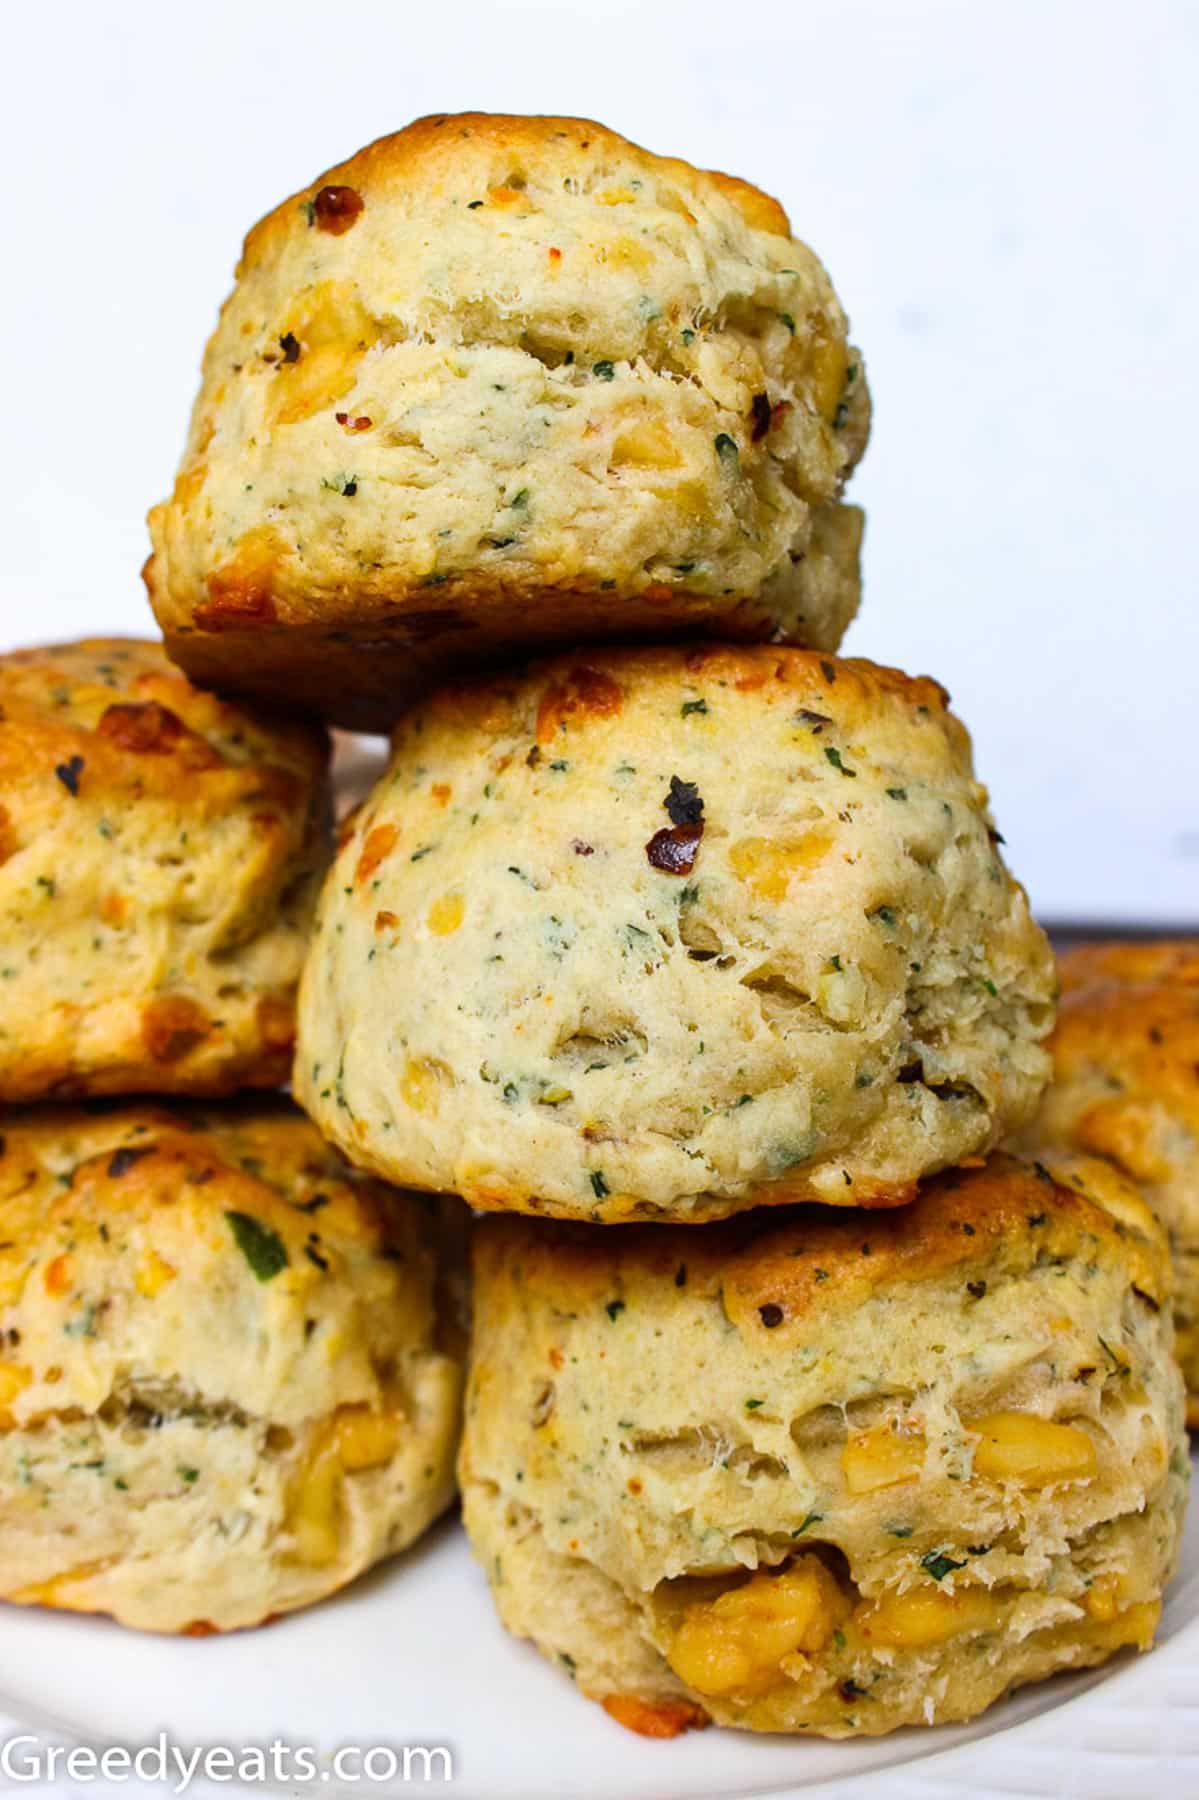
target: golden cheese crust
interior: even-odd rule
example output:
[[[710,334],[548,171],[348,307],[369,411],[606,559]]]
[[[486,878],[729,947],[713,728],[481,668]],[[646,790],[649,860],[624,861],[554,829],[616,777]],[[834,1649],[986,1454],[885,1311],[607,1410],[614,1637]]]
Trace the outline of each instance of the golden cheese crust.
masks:
[[[975,1716],[1011,1687],[1064,1668],[1087,1667],[1126,1645],[1148,1648],[1179,1544],[1188,1470],[1181,1381],[1172,1357],[1168,1247],[1138,1191],[1101,1161],[1062,1157],[1038,1164],[1001,1155],[933,1178],[905,1210],[871,1215],[808,1206],[727,1221],[701,1232],[641,1227],[600,1234],[584,1226],[489,1218],[475,1231],[473,1344],[460,1472],[466,1524],[507,1628],[532,1640],[621,1722],[659,1735],[707,1719],[747,1729],[850,1737]]]
[[[1054,982],[1049,947],[1001,860],[965,732],[936,682],[792,648],[698,648],[601,652],[438,692],[397,726],[390,769],[351,821],[325,888],[302,990],[295,1091],[325,1133],[384,1178],[463,1194],[473,1206],[615,1222],[635,1217],[693,1222],[799,1198],[886,1207],[909,1199],[920,1176],[988,1148],[1034,1109],[1049,1067],[1039,1041],[1050,1025]]]
[[[152,511],[147,586],[171,653],[195,679],[310,705],[343,723],[379,729],[430,679],[512,650],[599,639],[693,635],[787,639],[834,650],[858,605],[860,515],[838,500],[869,433],[869,390],[839,302],[816,256],[793,237],[781,206],[746,183],[651,154],[590,121],[469,114],[426,118],[367,147],[281,204],[250,233],[207,357],[174,495]]]
[[[290,1103],[263,1099],[209,1110],[142,1103],[17,1112],[0,1121],[0,1589],[4,1599],[113,1616],[125,1624],[162,1632],[238,1628],[318,1600],[415,1538],[451,1501],[464,1343],[457,1308],[460,1221],[437,1201],[399,1193],[351,1172]]]
[[[1139,1184],[1169,1235],[1174,1261],[1178,1350],[1191,1399],[1192,1423],[1199,1419],[1199,940],[1138,943],[1096,943],[1071,950],[1058,959],[1062,994],[1058,1024],[1050,1042],[1055,1077],[1026,1136],[1028,1143],[1064,1146],[1104,1157]]]
[[[155,643],[124,639],[93,639],[0,655],[0,1102],[146,1091],[210,1095],[286,1081],[294,1033],[295,993],[327,851],[327,743],[322,729],[220,701],[190,685]]]

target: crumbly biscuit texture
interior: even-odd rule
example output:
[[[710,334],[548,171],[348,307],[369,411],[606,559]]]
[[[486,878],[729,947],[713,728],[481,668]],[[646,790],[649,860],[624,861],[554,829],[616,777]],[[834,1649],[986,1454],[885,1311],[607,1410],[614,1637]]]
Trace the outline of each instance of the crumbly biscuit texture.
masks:
[[[881,1207],[909,1200],[920,1176],[987,1149],[1033,1110],[1045,1081],[1054,978],[1047,944],[1003,863],[964,731],[935,682],[797,649],[749,647],[612,652],[440,692],[397,727],[390,770],[352,821],[324,893],[302,991],[296,1091],[323,1131],[366,1167],[412,1185],[461,1192],[474,1206],[616,1222],[633,1217],[695,1221],[796,1198]]]
[[[211,1095],[286,1081],[294,1035],[295,993],[328,849],[327,745],[323,729],[223,702],[189,684],[154,642],[94,639],[0,656],[0,1102],[18,1103],[45,1097],[151,1092]]]
[[[186,450],[172,496],[151,513],[150,595],[173,654],[195,678],[308,702],[346,723],[378,727],[429,677],[517,646],[692,633],[788,639],[835,649],[857,606],[859,514],[838,504],[843,483],[867,442],[870,396],[829,277],[774,201],[746,183],[651,154],[587,120],[469,115],[427,118],[371,145],[282,204],[251,232],[206,359]]]
[[[1188,1388],[1193,1424],[1199,1421],[1199,940],[1144,943],[1098,943],[1069,950],[1059,960],[1062,994],[1058,1024],[1050,1042],[1055,1076],[1025,1141],[1067,1147],[1105,1157],[1140,1185],[1169,1235],[1174,1263],[1177,1346]]]
[[[355,1176],[288,1102],[263,1100],[211,1109],[126,1104],[12,1113],[3,1122],[0,1201],[0,1593],[6,1600],[113,1616],[127,1625],[163,1632],[234,1630],[318,1600],[418,1536],[452,1499],[463,1354],[459,1208]]]
[[[491,1218],[476,1233],[476,1325],[460,1471],[467,1527],[507,1628],[533,1641],[621,1722],[659,1736],[709,1719],[742,1728],[844,1737],[975,1716],[1014,1685],[1150,1643],[1178,1547],[1188,1471],[1181,1380],[1172,1358],[1167,1246],[1141,1196],[1105,1164],[1074,1158],[1038,1165],[997,1155],[984,1165],[937,1176],[905,1211],[867,1216],[810,1207],[726,1222],[703,1232],[641,1227],[600,1234],[581,1226]]]

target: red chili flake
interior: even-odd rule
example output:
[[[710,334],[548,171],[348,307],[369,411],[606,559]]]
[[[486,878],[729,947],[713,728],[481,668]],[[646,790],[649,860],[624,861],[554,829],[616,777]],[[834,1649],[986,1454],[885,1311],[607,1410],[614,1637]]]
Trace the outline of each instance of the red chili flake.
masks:
[[[663,872],[675,875],[687,875],[693,869],[703,831],[702,821],[696,824],[684,824],[661,829],[646,844],[647,858],[652,866]]]
[[[671,827],[657,831],[646,845],[647,858],[652,866],[664,872],[679,875],[691,873],[704,829],[703,813],[704,804],[695,783],[682,781],[677,775],[671,775],[669,791],[662,802],[672,822]]]
[[[548,257],[551,262],[560,262],[563,254],[559,248],[551,246],[548,251]]]
[[[360,194],[350,186],[330,185],[321,188],[315,196],[313,203],[314,221],[318,229],[336,235],[341,235],[351,228],[364,209],[364,202]]]
[[[594,854],[594,846],[580,839],[575,838],[572,844],[572,848],[577,855],[586,857]]]
[[[786,401],[779,401],[771,408],[771,429],[778,429],[787,415],[792,409],[791,403]]]
[[[367,415],[354,416],[338,410],[335,414],[336,422],[348,431],[359,432],[370,429],[373,422],[371,417]]]
[[[770,430],[772,421],[772,411],[768,395],[764,391],[754,395],[751,402],[751,416],[752,422],[751,441],[758,442]]]

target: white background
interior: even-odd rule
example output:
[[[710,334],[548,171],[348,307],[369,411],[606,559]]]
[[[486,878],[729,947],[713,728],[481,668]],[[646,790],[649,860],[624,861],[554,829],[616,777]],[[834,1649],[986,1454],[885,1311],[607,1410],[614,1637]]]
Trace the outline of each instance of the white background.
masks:
[[[1013,862],[1044,916],[1199,922],[1199,624],[1192,538],[1196,508],[1196,277],[1199,273],[1199,9],[1180,0],[755,0],[593,0],[593,4],[378,0],[205,0],[200,6],[29,2],[4,7],[3,197],[0,206],[5,415],[0,440],[6,578],[0,590],[0,643],[148,625],[137,571],[147,550],[143,512],[170,487],[201,354],[246,227],[281,197],[366,140],[426,111],[470,107],[593,114],[652,147],[747,175],[778,194],[831,270],[865,352],[877,404],[875,437],[852,493],[869,507],[866,603],[848,647],[943,679],[973,731]]]

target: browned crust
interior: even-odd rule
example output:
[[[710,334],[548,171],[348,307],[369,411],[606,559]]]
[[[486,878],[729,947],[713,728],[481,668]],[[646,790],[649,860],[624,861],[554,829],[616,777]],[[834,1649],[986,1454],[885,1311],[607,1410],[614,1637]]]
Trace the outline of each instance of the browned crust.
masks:
[[[603,1709],[615,1722],[635,1734],[652,1739],[672,1739],[689,1730],[705,1729],[712,1722],[709,1716],[700,1706],[688,1700],[644,1698],[635,1694],[608,1695],[602,1702]]]
[[[317,724],[227,702],[194,686],[169,661],[160,643],[132,638],[93,638],[21,650],[0,656],[0,863],[52,832],[79,844],[105,810],[115,817],[152,801],[158,818],[173,816],[194,833],[236,811],[252,821],[260,855],[258,879],[267,898],[283,885],[310,835],[323,829],[322,793],[329,755],[328,733]],[[186,993],[141,992],[139,1022],[84,1067],[76,1063],[71,1023],[87,1013],[88,995],[59,1010],[70,1025],[53,1051],[8,1055],[0,1072],[0,1100],[14,1105],[37,1099],[150,1091],[220,1097],[246,1087],[276,1087],[288,1078],[295,1027],[294,985],[258,993],[255,1033],[237,1049],[227,1028]],[[138,895],[131,892],[105,896],[107,924],[137,923]]]
[[[1127,1262],[1132,1282],[1156,1304],[1169,1292],[1168,1253],[1146,1210],[1131,1224],[1040,1164],[999,1153],[978,1166],[945,1172],[924,1183],[910,1206],[865,1217],[852,1210],[804,1205],[786,1214],[745,1214],[699,1231],[667,1225],[598,1233],[581,1224],[537,1225],[513,1218],[486,1221],[474,1234],[477,1282],[550,1297],[563,1310],[607,1303],[615,1295],[651,1289],[673,1296],[683,1267],[687,1294],[719,1298],[729,1319],[744,1336],[779,1350],[811,1330],[813,1318],[855,1311],[874,1295],[904,1284],[986,1269],[990,1279],[1018,1277],[1042,1257]]]
[[[261,1097],[212,1112],[183,1102],[169,1106],[140,1102],[118,1106],[46,1107],[8,1113],[0,1137],[0,1221],[8,1247],[0,1256],[26,1265],[33,1245],[29,1232],[31,1199],[38,1196],[36,1238],[49,1249],[65,1233],[81,1240],[123,1219],[152,1218],[163,1206],[188,1206],[199,1230],[241,1209],[276,1228],[301,1268],[311,1220],[288,1199],[315,1184],[325,1197],[320,1211],[326,1228],[332,1223],[339,1239],[355,1238],[379,1249],[387,1241],[393,1194],[386,1186],[352,1170],[299,1110],[286,1100]],[[72,1158],[71,1179],[65,1189],[57,1171]],[[248,1159],[264,1170],[261,1175],[246,1168]]]
[[[1058,967],[1063,994],[1101,992],[1132,985],[1145,986],[1163,983],[1199,988],[1199,938],[1193,939],[1167,939],[1133,942],[1123,940],[1099,941],[1077,945],[1059,956]]]
[[[546,738],[547,713],[553,712],[555,730],[580,730],[619,713],[623,695],[673,689],[700,680],[760,699],[762,706],[793,704],[795,694],[821,688],[836,696],[842,726],[876,724],[879,703],[896,702],[914,714],[966,735],[949,709],[950,697],[938,681],[871,662],[793,646],[713,643],[684,646],[595,646],[563,653],[493,675],[442,686],[420,710],[429,722],[496,734],[511,730],[517,721],[532,721],[533,735],[540,741]]]
[[[680,1221],[678,1206],[665,1211],[630,1194],[616,1192],[603,1199],[594,1199],[586,1209],[591,1222],[612,1225],[642,1224],[665,1230],[682,1224],[687,1228],[728,1220],[751,1209],[788,1207],[808,1202],[827,1203],[826,1197],[811,1181],[793,1175],[755,1184],[739,1195],[702,1194],[693,1197],[687,1221]],[[506,1186],[483,1183],[464,1186],[463,1196],[474,1210],[485,1213],[520,1213],[549,1220],[578,1221],[579,1204],[567,1204]],[[845,1204],[870,1214],[907,1207],[918,1190],[916,1182],[882,1182],[860,1177],[854,1181]]]
[[[1050,1042],[1056,1081],[1065,1085],[1100,1070],[1110,1088],[1110,1097],[1094,1105],[1074,1122],[1073,1137],[1081,1149],[1106,1155],[1141,1178],[1149,1178],[1141,1140],[1153,1134],[1143,1109],[1164,1107],[1199,1136],[1199,940],[1175,940],[1152,943],[1099,943],[1077,947],[1058,960],[1063,995],[1057,1025]]]
[[[218,625],[171,622],[169,598],[158,590],[158,558],[150,557],[143,572],[155,609],[163,620],[166,649],[173,661],[200,685],[318,713],[350,729],[386,732],[407,705],[445,679],[487,669],[500,655],[506,660],[538,655],[565,641],[583,648],[626,640],[662,643],[714,640],[751,643],[771,639],[777,624],[760,601],[742,596],[723,599],[671,589],[668,605],[648,595],[545,587],[529,569],[517,580],[481,574],[453,578],[435,587],[321,596],[322,618],[290,616],[283,601],[270,621],[228,613]]]
[[[70,643],[22,649],[0,656],[0,782],[5,788],[40,769],[40,759],[64,760],[74,752],[85,753],[91,785],[100,783],[110,790],[191,798],[210,782],[221,783],[221,806],[233,799],[235,790],[262,791],[264,806],[294,804],[323,774],[329,755],[328,735],[318,724],[230,704],[195,686],[171,664],[161,643],[131,638],[89,638]],[[92,658],[98,666],[112,652],[124,658],[120,679],[93,718],[82,718],[55,698],[64,683],[93,691],[101,679],[64,669],[64,657]],[[221,733],[240,732],[263,757],[258,761],[233,762],[218,748]]]
[[[396,132],[378,138],[292,194],[253,227],[246,238],[238,274],[272,254],[290,233],[308,229],[301,207],[326,186],[349,186],[369,201],[371,194],[398,195],[417,184],[432,187],[448,179],[460,187],[468,170],[488,187],[505,185],[514,160],[530,159],[543,173],[561,178],[595,170],[608,160],[637,164],[684,187],[714,192],[733,205],[751,227],[784,237],[790,234],[789,218],[779,202],[740,178],[697,168],[681,159],[660,157],[593,120],[547,115],[525,116],[471,112],[426,115]]]

